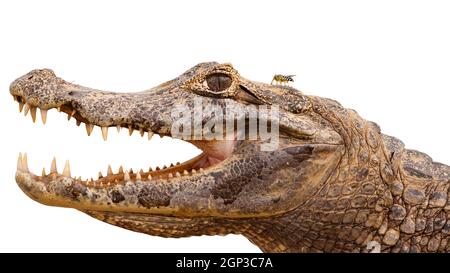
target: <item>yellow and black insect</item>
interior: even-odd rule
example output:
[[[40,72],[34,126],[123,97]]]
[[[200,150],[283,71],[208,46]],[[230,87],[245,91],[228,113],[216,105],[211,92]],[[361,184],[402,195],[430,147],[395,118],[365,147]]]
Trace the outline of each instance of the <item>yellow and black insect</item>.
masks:
[[[294,82],[293,76],[294,77],[296,76],[294,75],[283,75],[277,74],[276,76],[275,74],[273,78],[271,84],[273,84],[274,80],[276,84],[289,84],[289,82]]]

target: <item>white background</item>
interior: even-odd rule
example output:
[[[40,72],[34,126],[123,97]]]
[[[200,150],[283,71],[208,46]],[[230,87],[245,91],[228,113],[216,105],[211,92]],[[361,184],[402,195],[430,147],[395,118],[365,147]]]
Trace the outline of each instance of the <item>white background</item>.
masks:
[[[45,129],[40,120],[35,124],[21,115],[8,90],[11,81],[35,68],[51,68],[62,78],[86,86],[115,91],[141,91],[173,78],[199,62],[208,61],[231,62],[245,78],[269,83],[274,73],[297,74],[295,86],[306,93],[333,98],[358,111],[362,116],[379,124],[384,132],[402,139],[408,147],[426,152],[437,161],[450,164],[449,124],[450,72],[450,3],[444,1],[260,1],[0,1],[0,116],[2,129],[0,137],[0,251],[58,251],[227,252],[255,252],[259,250],[241,236],[211,237],[197,237],[182,239],[165,239],[132,232],[102,223],[74,210],[42,206],[26,197],[15,184],[14,175],[18,152],[28,152],[31,171],[39,173],[44,165],[48,170],[52,156],[57,156],[60,167],[67,158],[71,160],[72,174],[85,177],[96,176],[99,170],[105,172],[108,162],[116,169],[120,164],[137,169],[189,158],[199,151],[180,143],[157,138],[149,142],[135,134],[130,138],[123,130],[120,135],[110,129],[109,142],[103,142],[98,127],[90,138],[86,136],[85,129],[76,127],[73,119],[69,124],[63,115],[51,110]]]

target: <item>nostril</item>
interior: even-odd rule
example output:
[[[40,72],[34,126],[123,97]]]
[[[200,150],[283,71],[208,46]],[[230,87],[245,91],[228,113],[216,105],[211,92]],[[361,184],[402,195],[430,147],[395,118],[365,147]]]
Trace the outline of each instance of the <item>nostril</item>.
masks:
[[[31,75],[26,79],[30,80],[35,76]]]
[[[83,94],[84,93],[79,91],[73,90],[71,91],[69,91],[66,93],[67,95],[68,96],[76,98],[81,97]]]

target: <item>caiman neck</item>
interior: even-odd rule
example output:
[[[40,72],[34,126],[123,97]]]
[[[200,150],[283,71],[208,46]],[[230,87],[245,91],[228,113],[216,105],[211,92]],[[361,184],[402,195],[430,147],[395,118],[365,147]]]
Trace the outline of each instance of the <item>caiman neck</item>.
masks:
[[[393,203],[389,213],[387,224],[381,230],[384,235],[383,241],[388,247],[390,252],[450,252],[449,236],[450,232],[450,203],[449,199],[450,177],[450,167],[442,164],[433,162],[432,158],[425,154],[417,151],[404,149],[403,144],[397,139],[385,136],[386,147],[390,152],[394,175],[386,180],[393,197]]]
[[[374,124],[370,123],[360,127],[350,126],[346,128],[360,128],[361,132],[347,132],[359,137],[348,138],[349,142],[345,153],[341,159],[338,169],[317,190],[315,194],[295,210],[275,219],[265,221],[261,220],[246,231],[246,236],[264,251],[276,252],[370,252],[366,245],[373,240],[382,243],[383,235],[378,232],[387,221],[388,214],[393,202],[393,198],[383,177],[389,179],[389,175],[393,178],[393,172],[385,153],[384,146],[378,127]],[[383,171],[387,174],[380,175]]]
[[[373,251],[390,252],[450,252],[450,200],[449,196],[450,180],[450,167],[433,161],[429,156],[419,152],[404,149],[403,143],[394,137],[382,136],[381,148],[378,153],[372,153],[367,165],[347,168],[345,162],[341,167],[337,176],[330,177],[329,181],[320,189],[314,197],[296,210],[276,219],[260,220],[247,229],[245,235],[265,252],[369,252]]]

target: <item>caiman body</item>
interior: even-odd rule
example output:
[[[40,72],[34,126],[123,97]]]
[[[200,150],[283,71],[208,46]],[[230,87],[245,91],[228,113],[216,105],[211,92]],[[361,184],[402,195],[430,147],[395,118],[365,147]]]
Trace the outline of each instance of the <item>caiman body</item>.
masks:
[[[104,138],[109,127],[123,127],[145,133],[173,136],[171,129],[176,119],[170,112],[178,105],[193,106],[197,99],[226,111],[225,105],[241,115],[239,119],[247,120],[250,115],[248,105],[278,107],[280,117],[276,120],[266,117],[270,123],[277,122],[279,126],[279,142],[276,150],[266,151],[260,147],[266,142],[260,139],[187,140],[204,151],[201,155],[184,163],[166,168],[132,173],[121,169],[115,173],[109,170],[107,175],[94,181],[72,178],[68,165],[60,174],[54,165],[49,174],[36,175],[29,172],[25,156],[19,156],[16,180],[21,189],[30,197],[43,204],[75,208],[105,222],[131,230],[157,236],[174,237],[209,235],[242,234],[265,252],[370,252],[372,247],[379,246],[380,252],[450,252],[450,206],[449,195],[450,167],[433,161],[425,154],[404,148],[403,143],[394,137],[383,135],[375,123],[362,119],[355,111],[343,108],[338,102],[329,99],[306,95],[291,87],[254,82],[244,78],[229,64],[201,63],[173,80],[146,91],[137,93],[120,93],[106,92],[71,84],[59,78],[49,69],[35,70],[19,78],[10,85],[10,93],[35,119],[37,107],[43,110],[43,116],[50,108],[57,108],[85,124],[89,134],[94,125],[102,127]],[[204,124],[212,117],[204,116],[199,121]],[[237,135],[239,130],[234,128],[231,134]]]

